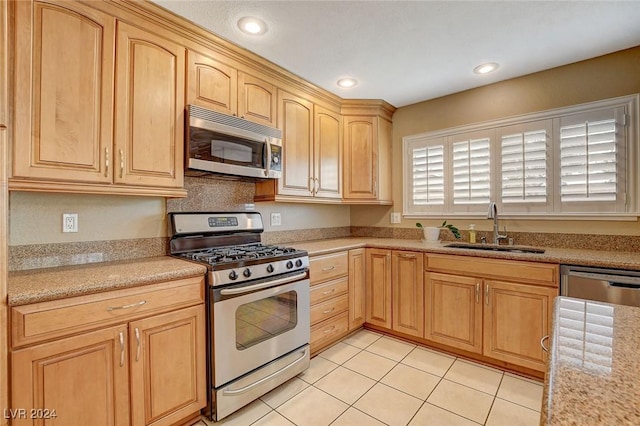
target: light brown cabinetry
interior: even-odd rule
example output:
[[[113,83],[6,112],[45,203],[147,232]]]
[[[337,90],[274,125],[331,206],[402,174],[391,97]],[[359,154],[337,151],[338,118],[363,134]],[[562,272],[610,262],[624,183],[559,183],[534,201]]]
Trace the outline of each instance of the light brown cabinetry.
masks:
[[[366,319],[366,295],[365,291],[366,287],[366,265],[365,248],[349,250],[349,330],[353,330],[362,326]]]
[[[426,258],[426,338],[435,342],[483,355],[490,358],[539,371],[544,371],[547,355],[540,346],[540,339],[549,333],[551,317],[551,305],[554,297],[558,295],[558,265],[539,263],[429,254]]]
[[[391,315],[392,304],[391,300],[392,296],[391,281],[391,250],[367,248],[366,253],[366,322],[372,324],[390,329],[392,320]]]
[[[238,116],[253,122],[274,127],[276,126],[276,89],[274,85],[262,79],[238,70],[232,60],[212,52],[205,54],[190,50],[187,56],[188,63],[187,86],[187,104],[193,104],[229,115]]]
[[[16,307],[12,308],[12,380],[11,407],[55,410],[56,423],[67,425],[170,425],[196,414],[206,403],[205,328],[203,297],[203,279],[199,277],[135,288]],[[18,419],[14,424],[38,424],[35,418]]]
[[[342,119],[337,111],[315,103],[311,100],[279,89],[278,96],[278,126],[283,132],[283,168],[282,177],[277,181],[260,182],[256,186],[256,200],[331,202],[340,202],[342,191]]]
[[[116,106],[114,168],[115,182],[132,185],[183,188],[183,158],[184,152],[183,139],[184,129],[183,124],[185,49],[176,42],[157,36],[147,31],[119,21],[117,30],[116,61]]]
[[[310,281],[311,289],[310,293],[311,313],[311,350],[312,354],[336,341],[349,331],[349,256],[347,251],[311,257],[310,262]]]
[[[15,55],[16,121],[10,189],[39,191],[184,196],[183,183],[182,119],[184,98],[184,48],[174,41],[154,35],[165,31],[150,32],[117,20],[108,14],[77,2],[52,3],[35,1],[15,2],[15,22],[16,32]]]
[[[378,326],[413,336],[422,338],[424,333],[423,280],[423,265],[422,254],[416,252],[381,249],[366,249],[366,280],[367,287],[366,296],[367,301],[366,310],[366,322]]]
[[[344,132],[344,164],[343,199],[349,203],[378,204],[392,204],[391,191],[391,115],[393,110],[380,103],[371,104],[366,101],[346,101],[342,108]]]
[[[392,262],[391,266],[392,274],[392,329],[399,332],[421,338],[424,336],[424,273],[422,253],[393,250],[392,255]]]

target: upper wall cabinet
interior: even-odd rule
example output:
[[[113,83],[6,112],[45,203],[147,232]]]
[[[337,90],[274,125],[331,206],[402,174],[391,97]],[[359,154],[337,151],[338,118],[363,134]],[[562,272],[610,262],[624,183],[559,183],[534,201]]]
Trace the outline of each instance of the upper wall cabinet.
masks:
[[[189,50],[188,55],[188,71],[187,104],[192,104],[217,111],[222,113],[241,117],[253,122],[274,127],[276,126],[276,89],[274,85],[262,79],[238,70],[237,68],[224,62],[224,58],[216,59],[213,52],[208,55]]]
[[[343,198],[345,202],[355,204],[392,204],[391,187],[391,117],[394,108],[384,102],[358,101],[346,101],[343,107],[344,135],[344,171]]]
[[[76,2],[54,3],[22,1],[15,3],[15,126],[10,190],[183,196],[183,154],[184,50],[178,44],[121,22],[106,13]],[[118,112],[114,117],[114,101]],[[116,39],[118,56],[116,61]]]
[[[177,43],[157,36],[139,28],[119,22],[117,38],[116,136],[115,148],[117,152],[115,167],[115,182],[127,184],[182,188],[183,184],[183,134],[185,49]]]
[[[341,167],[342,163],[341,150],[342,136],[341,117],[338,112],[281,89],[278,96],[278,126],[283,132],[283,176],[276,181],[259,182],[256,187],[256,201],[282,201],[341,202]]]

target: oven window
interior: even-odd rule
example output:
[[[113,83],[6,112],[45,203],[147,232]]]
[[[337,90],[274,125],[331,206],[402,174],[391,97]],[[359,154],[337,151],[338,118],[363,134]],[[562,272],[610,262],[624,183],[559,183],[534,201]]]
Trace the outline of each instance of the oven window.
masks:
[[[250,347],[294,328],[297,323],[297,293],[294,291],[287,292],[239,306],[236,312],[235,325],[236,323],[236,347],[239,351]]]

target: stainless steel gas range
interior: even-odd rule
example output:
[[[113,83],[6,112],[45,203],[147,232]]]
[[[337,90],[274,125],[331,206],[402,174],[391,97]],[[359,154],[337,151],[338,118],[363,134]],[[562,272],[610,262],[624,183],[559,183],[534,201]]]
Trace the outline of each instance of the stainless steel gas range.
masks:
[[[207,265],[208,350],[209,402],[206,413],[212,420],[220,420],[308,368],[310,360],[309,340],[310,336],[308,257],[307,252],[291,248],[260,244],[263,225],[261,215],[256,212],[229,212],[199,213],[169,213],[172,236],[169,247],[171,255]]]

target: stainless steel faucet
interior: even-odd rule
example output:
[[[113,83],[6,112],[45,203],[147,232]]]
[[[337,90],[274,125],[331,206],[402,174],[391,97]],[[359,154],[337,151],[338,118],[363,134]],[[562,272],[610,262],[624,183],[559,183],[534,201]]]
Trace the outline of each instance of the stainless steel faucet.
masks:
[[[494,221],[493,228],[494,244],[498,245],[501,240],[506,240],[508,237],[506,227],[505,225],[504,229],[504,234],[499,234],[498,216],[498,212],[496,202],[490,201],[487,217],[489,219],[493,219]]]

